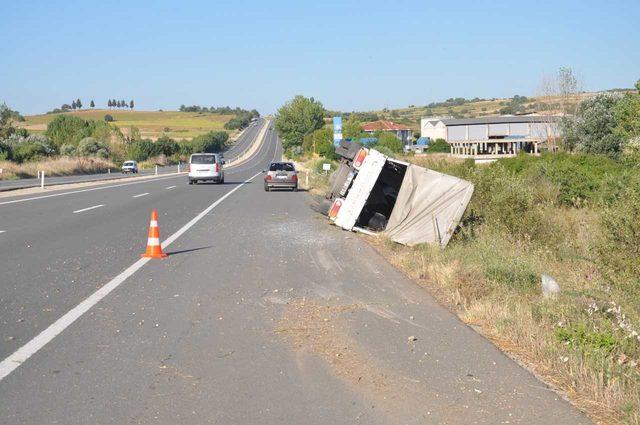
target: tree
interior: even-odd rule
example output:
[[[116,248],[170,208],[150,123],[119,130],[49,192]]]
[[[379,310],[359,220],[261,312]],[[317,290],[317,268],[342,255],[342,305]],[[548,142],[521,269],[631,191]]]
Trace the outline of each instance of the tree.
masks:
[[[632,138],[640,136],[640,93],[627,93],[618,103],[615,108],[615,118],[617,123],[615,133],[626,142]],[[639,79],[635,86],[640,92],[640,81]]]
[[[403,142],[397,138],[394,134],[387,132],[381,132],[377,134],[378,141],[376,146],[382,146],[388,148],[391,152],[396,153],[402,152],[403,148]]]
[[[76,101],[76,105],[78,109],[81,109],[82,107],[82,103],[80,99],[77,99]]]
[[[126,108],[128,105],[125,100],[121,100],[121,106]]]
[[[11,110],[3,102],[0,106],[0,141],[6,138],[15,132],[15,130],[12,124],[12,118]]]
[[[122,105],[121,101],[117,101],[116,104],[117,108],[121,108],[122,106]]]
[[[129,105],[130,109],[133,109],[134,107],[134,101],[132,100],[131,99]]]
[[[614,132],[617,126],[615,113],[616,107],[620,99],[618,95],[607,93],[601,93],[583,101],[578,105],[574,116],[566,116],[560,121],[563,135],[563,142],[565,149],[594,154],[603,154],[616,158],[621,153],[623,146],[623,139]]]
[[[580,89],[580,84],[571,67],[562,67],[554,74],[543,76],[538,90],[538,96],[542,100],[538,105],[540,115],[544,117],[543,121],[550,126],[557,125],[555,120],[558,112],[564,115],[574,114],[575,110],[575,103],[572,99],[577,95]],[[551,150],[556,150],[556,140],[552,138],[548,140]],[[559,104],[560,110],[558,111],[558,106]]]
[[[352,115],[343,123],[343,137],[346,139],[357,139],[362,137],[363,130],[362,123],[358,120],[356,116]]]
[[[82,139],[79,143],[77,147],[77,156],[95,156],[103,158],[107,158],[109,155],[109,147],[107,143],[103,141],[96,139],[92,137],[87,137]]]
[[[110,99],[109,98],[107,104],[110,109],[113,105],[112,104],[112,100]]]
[[[91,100],[90,102],[90,106],[91,108],[95,108],[95,104],[94,100]]]
[[[323,127],[324,123],[323,117],[324,113],[324,108],[322,104],[312,98],[307,98],[301,95],[297,95],[290,101],[284,104],[278,111],[276,115],[276,128],[283,141],[283,148],[288,149],[297,146],[301,146],[304,136],[314,131]]]
[[[72,106],[71,104],[72,109],[76,110],[75,109],[77,108],[77,104],[75,100],[73,101],[72,102]]]
[[[45,134],[51,141],[55,147],[60,147],[62,144],[69,143],[75,146],[79,141],[85,137],[91,136],[94,126],[88,122],[76,116],[68,115],[57,115],[54,119],[50,121],[45,132]]]

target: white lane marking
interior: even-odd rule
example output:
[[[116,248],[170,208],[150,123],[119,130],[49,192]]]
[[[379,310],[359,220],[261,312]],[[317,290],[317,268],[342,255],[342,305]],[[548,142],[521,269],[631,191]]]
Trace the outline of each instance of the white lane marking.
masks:
[[[0,230],[0,234],[1,233],[7,232],[4,230]]]
[[[167,187],[164,189],[172,189],[176,187],[176,185],[172,185],[172,186]]]
[[[0,205],[4,205],[41,199],[61,196],[66,195],[86,192],[120,187],[125,186],[136,184],[146,183],[151,182],[155,182],[161,180],[173,178],[183,178],[183,175],[187,173],[184,172],[179,175],[165,176],[157,178],[148,179],[141,181],[136,181],[132,182],[113,185],[102,186],[98,187],[66,192],[52,194],[28,198],[14,200],[8,201],[0,202]]]
[[[0,363],[0,382],[2,380],[61,333],[94,306],[141,268],[151,259],[142,257],[114,278],[57,320],[43,331],[1,362]],[[169,237],[161,244],[162,248],[166,248],[222,202],[261,173],[257,173],[222,196]]]
[[[104,206],[104,204],[100,204],[98,205],[97,205],[82,209],[74,211],[73,212],[74,214],[83,212],[98,208],[99,208]]]
[[[149,193],[147,192],[145,193],[143,193],[132,196],[134,198],[136,198],[148,195]]]

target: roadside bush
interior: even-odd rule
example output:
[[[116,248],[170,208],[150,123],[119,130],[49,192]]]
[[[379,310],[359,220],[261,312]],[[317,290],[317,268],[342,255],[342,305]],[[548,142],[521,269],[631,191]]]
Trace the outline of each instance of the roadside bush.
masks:
[[[36,134],[25,137],[22,136],[17,133],[13,133],[9,138],[5,139],[4,144],[6,148],[6,154],[7,158],[19,163],[38,159],[52,155],[57,151],[46,136]]]
[[[173,139],[165,135],[156,140],[155,144],[154,149],[156,155],[164,155],[168,157],[173,155],[179,151],[180,147],[178,143]]]
[[[77,152],[76,147],[71,144],[66,143],[61,146],[59,150],[61,155],[66,156],[75,156]]]
[[[435,141],[431,142],[426,150],[427,153],[448,153],[451,151],[450,146],[444,139],[436,139]]]
[[[52,142],[54,146],[58,147],[65,143],[69,143],[77,146],[78,144],[83,138],[91,136],[93,129],[89,122],[78,117],[70,115],[57,115],[48,125],[45,134]]]
[[[467,212],[467,224],[480,224],[485,222],[492,226],[502,229],[505,233],[518,237],[532,238],[540,235],[542,220],[542,214],[535,202],[536,198],[532,186],[519,176],[499,163],[495,163],[488,167],[476,168],[474,173],[470,176],[475,186],[475,192]]]
[[[109,157],[109,147],[107,143],[103,141],[96,139],[92,137],[86,137],[79,142],[77,149],[77,156],[94,156],[105,159]]]
[[[196,137],[192,139],[191,143],[193,151],[190,153],[197,152],[216,153],[222,151],[226,147],[226,143],[229,137],[227,133],[222,131],[213,131]]]
[[[384,147],[388,148],[391,152],[396,153],[401,153],[403,150],[403,142],[394,135],[386,132],[382,132],[382,133],[378,135],[378,141],[376,145],[376,150],[380,147]]]
[[[605,207],[601,216],[602,238],[597,250],[600,258],[604,273],[611,279],[618,281],[630,278],[635,280],[640,274],[640,188],[640,179],[636,176],[633,180],[625,182],[629,184],[621,190],[616,201]]]
[[[570,151],[574,150],[585,153],[602,154],[615,158],[621,153],[623,146],[623,140],[616,132],[617,125],[616,116],[616,105],[620,100],[620,96],[609,93],[601,93],[583,101],[579,104],[575,115],[564,117],[560,123],[562,130],[564,148]]]
[[[155,149],[154,144],[151,140],[145,139],[135,141],[130,144],[127,150],[127,158],[140,162],[145,160],[150,157],[155,156]]]
[[[115,121],[113,116],[109,114],[106,114],[104,117],[104,121],[107,122],[111,122]]]

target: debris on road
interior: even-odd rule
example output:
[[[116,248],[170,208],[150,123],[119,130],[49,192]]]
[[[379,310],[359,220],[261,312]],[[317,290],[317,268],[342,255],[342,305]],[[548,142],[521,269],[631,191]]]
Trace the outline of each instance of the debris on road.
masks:
[[[332,187],[321,210],[338,226],[346,230],[353,230],[368,234],[383,233],[395,242],[410,246],[425,243],[446,247],[462,216],[471,198],[474,188],[472,183],[453,176],[441,173],[391,158],[375,150],[362,147],[357,143],[343,141],[335,152],[341,156],[341,164],[332,176]]]

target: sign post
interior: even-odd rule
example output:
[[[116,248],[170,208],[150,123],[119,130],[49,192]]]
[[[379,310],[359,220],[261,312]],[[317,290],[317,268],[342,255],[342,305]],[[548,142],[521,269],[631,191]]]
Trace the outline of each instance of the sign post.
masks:
[[[338,146],[340,142],[341,142],[343,137],[342,134],[342,118],[343,117],[339,116],[337,117],[333,117],[333,125],[334,129],[333,138],[334,146]]]

